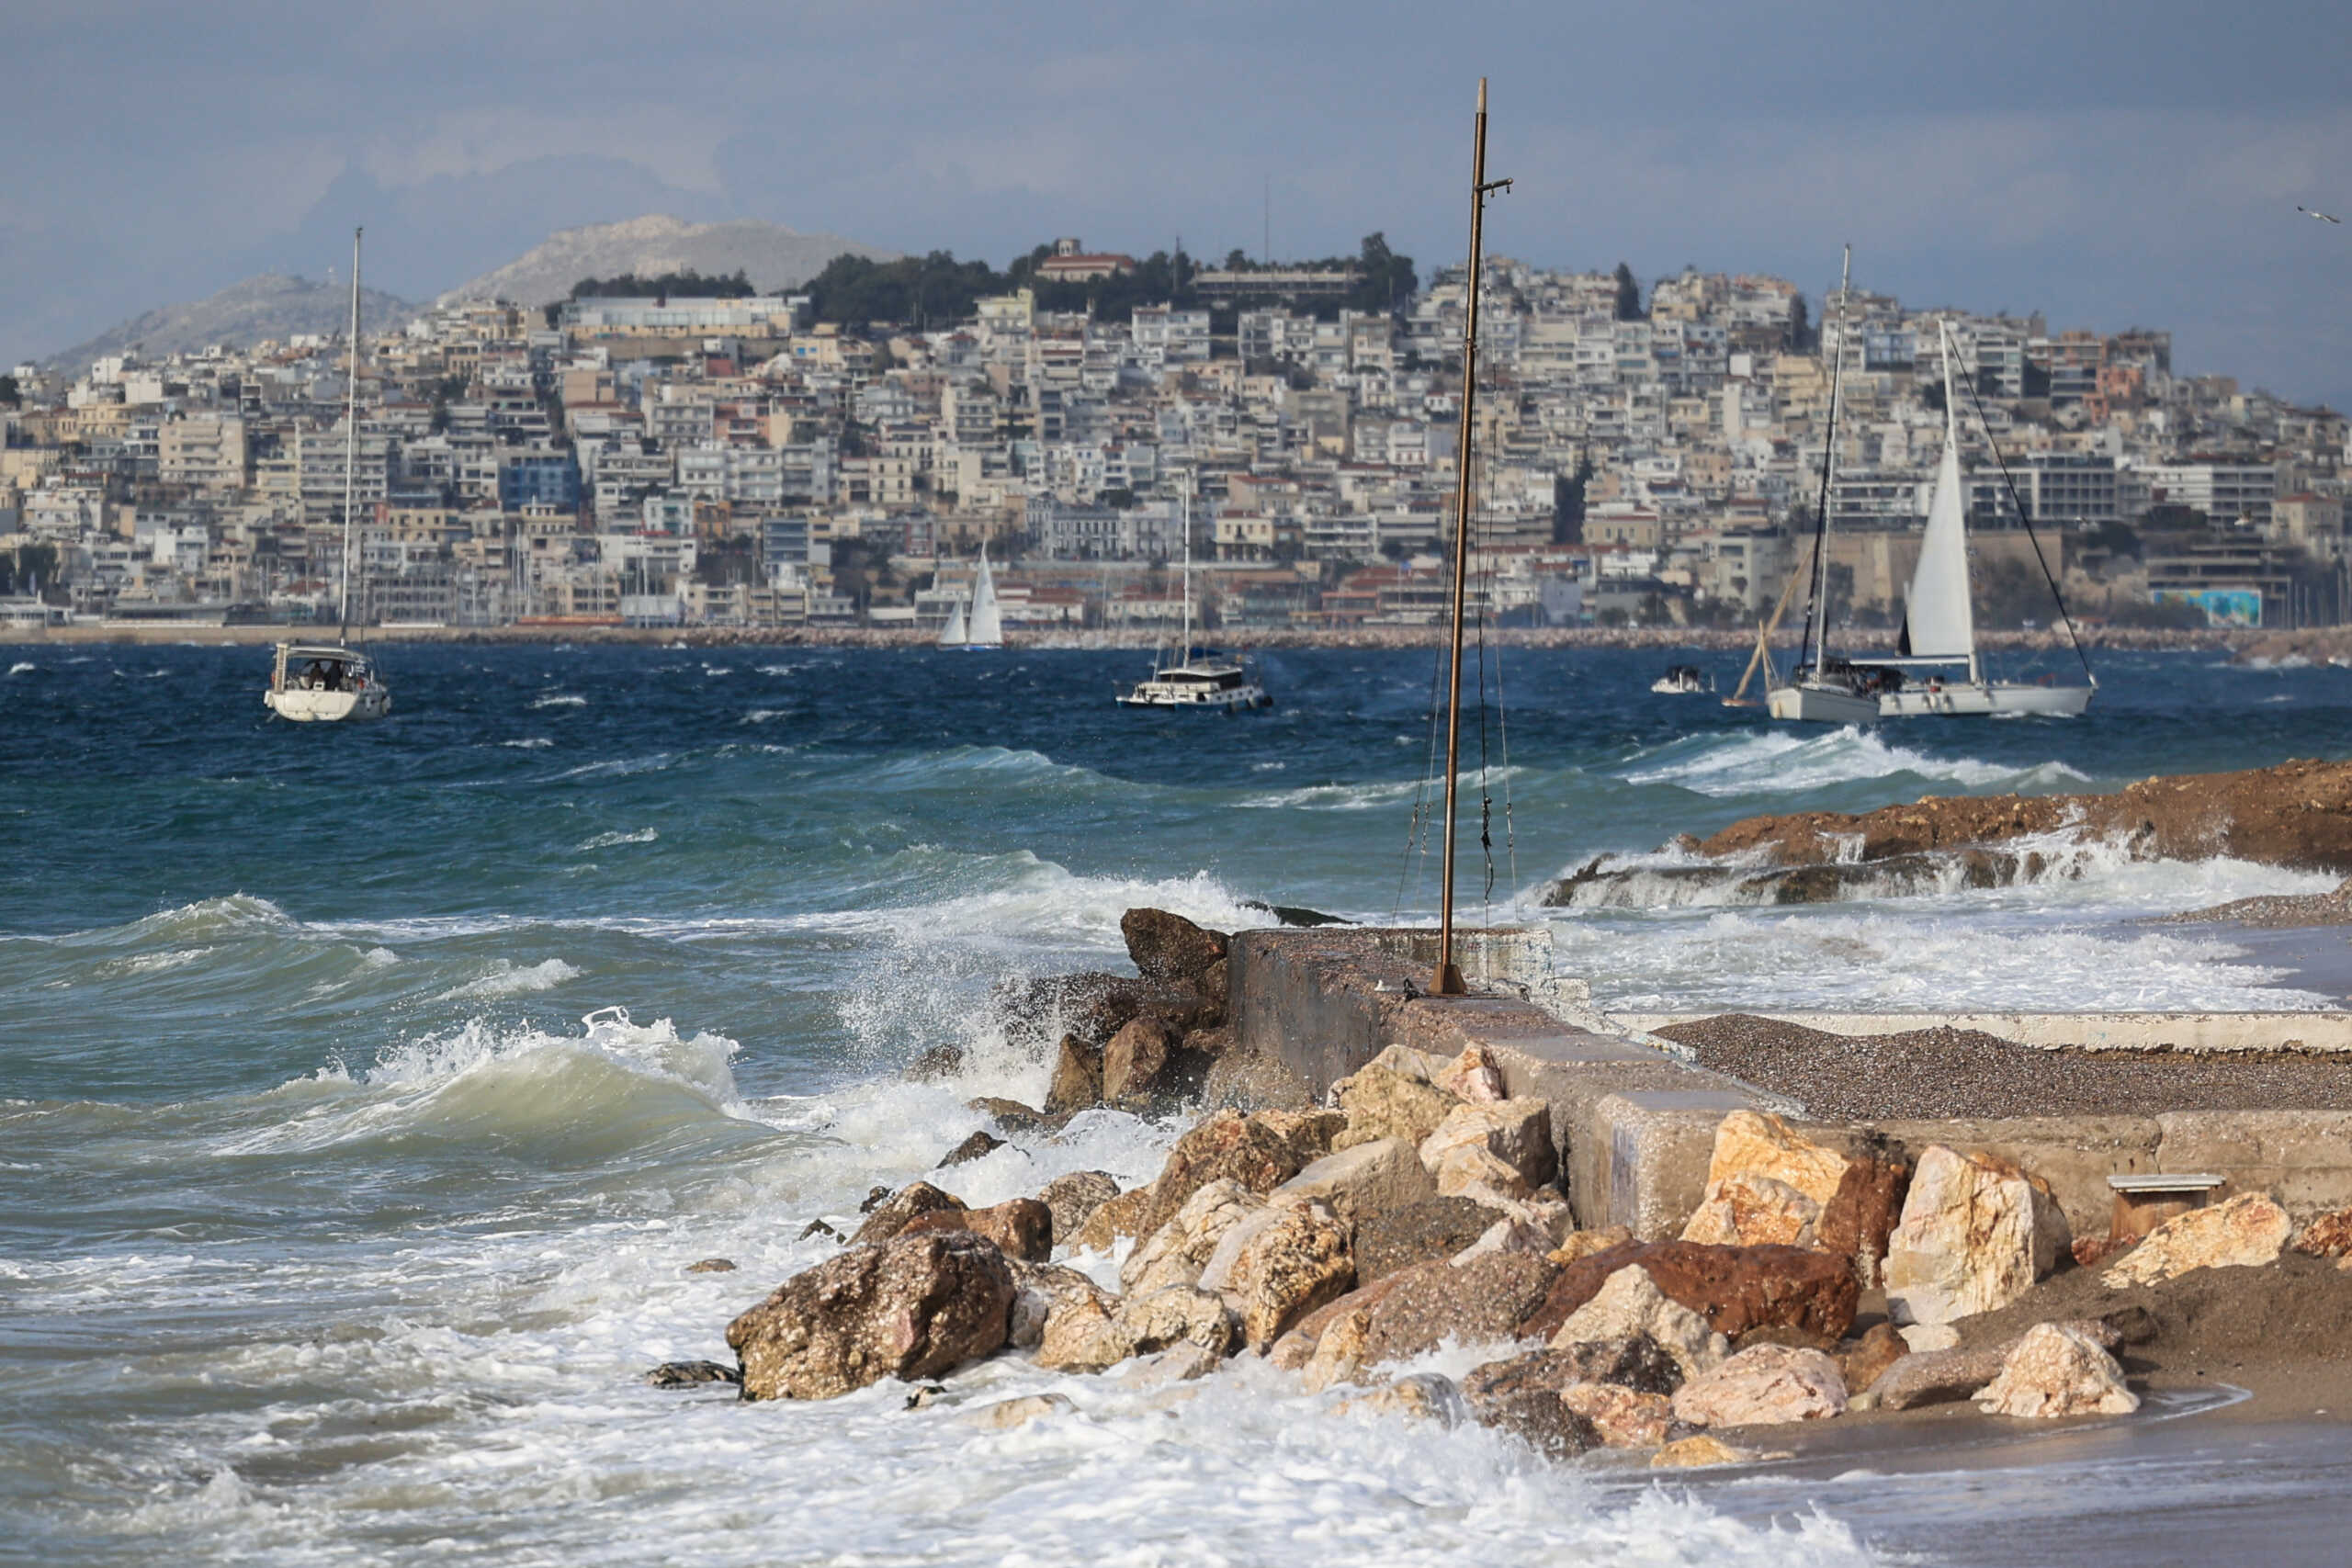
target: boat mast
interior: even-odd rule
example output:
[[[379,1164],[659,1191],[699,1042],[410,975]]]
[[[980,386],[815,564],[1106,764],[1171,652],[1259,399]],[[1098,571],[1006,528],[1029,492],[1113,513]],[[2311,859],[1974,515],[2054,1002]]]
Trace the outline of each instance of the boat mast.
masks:
[[[346,642],[350,603],[356,433],[356,386],[359,355],[360,261],[363,228],[355,228],[350,307],[349,359],[347,381],[345,469],[343,503],[344,530],[338,642]]]
[[[1838,311],[1831,353],[1831,381],[1816,522],[1813,626],[1815,649],[1812,663],[1815,681],[1820,681],[1826,660],[1826,635],[1829,608],[1827,590],[1828,573],[1827,544],[1828,511],[1847,314],[1850,292],[1850,243],[1843,251]]]
[[[1179,660],[1180,664],[1191,662],[1192,654],[1193,604],[1190,584],[1192,473],[1188,469],[1182,473],[1182,497],[1183,543],[1182,549],[1183,643]]]
[[[1939,317],[1939,331],[1947,418],[1947,442],[1955,457],[1955,473],[1959,472],[1959,442],[1952,371],[1954,351],[1948,321]],[[1972,625],[1969,643],[1968,678],[1972,686],[1984,684],[1979,654]],[[1963,478],[1960,498],[1964,524],[1967,497]],[[1966,558],[1963,551],[1963,570],[1966,570]],[[1973,592],[1973,582],[1967,589]]]
[[[1466,988],[1453,954],[1456,845],[1456,804],[1464,641],[1464,626],[1472,482],[1471,478],[1482,256],[1483,209],[1489,193],[1510,186],[1510,180],[1486,181],[1487,78],[1480,78],[1474,130],[1471,217],[1463,367],[1462,416],[1457,445],[1456,520],[1452,594],[1451,669],[1444,796],[1444,821],[1439,951],[1431,991],[1441,995],[1462,995]]]

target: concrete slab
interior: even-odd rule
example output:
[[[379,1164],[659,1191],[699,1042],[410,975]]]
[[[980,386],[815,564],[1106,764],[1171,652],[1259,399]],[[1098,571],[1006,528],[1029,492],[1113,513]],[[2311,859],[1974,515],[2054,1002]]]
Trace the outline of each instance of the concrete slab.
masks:
[[[1826,1032],[1852,1036],[1904,1033],[1943,1027],[1987,1033],[2019,1044],[2049,1049],[2261,1052],[2282,1050],[2352,1053],[2352,1013],[2329,1011],[2158,1013],[2050,1012],[1843,1012],[1773,1010],[1754,1014]],[[1740,1010],[1721,1009],[1705,1011],[1611,1013],[1610,1021],[1632,1032],[1647,1032]]]

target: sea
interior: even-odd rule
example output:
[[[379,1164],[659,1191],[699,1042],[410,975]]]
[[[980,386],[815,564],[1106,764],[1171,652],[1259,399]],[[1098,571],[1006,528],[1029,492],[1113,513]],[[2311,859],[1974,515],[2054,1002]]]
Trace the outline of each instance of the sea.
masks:
[[[1660,1478],[1606,1458],[1549,1464],[1494,1433],[1350,1410],[1257,1362],[1176,1390],[1042,1373],[1015,1355],[967,1370],[926,1409],[892,1383],[823,1404],[756,1404],[645,1384],[657,1362],[727,1356],[728,1319],[832,1248],[809,1223],[852,1224],[868,1190],[920,1179],[981,1122],[972,1097],[1041,1098],[1047,1065],[1006,1042],[986,1000],[1008,978],[1122,964],[1121,912],[1153,904],[1224,929],[1270,924],[1279,905],[1363,920],[1429,922],[1437,903],[1431,650],[1269,650],[1272,712],[1235,717],[1125,712],[1110,701],[1146,654],[546,646],[389,646],[396,713],[374,727],[288,726],[264,712],[266,649],[188,647],[0,648],[0,1562],[936,1564],[1724,1564],[2175,1561],[2207,1518],[2303,1520],[2352,1478],[2332,1440],[2263,1458],[2189,1403],[2113,1429]],[[2236,863],[2152,863],[2096,852],[2027,887],[1894,891],[1809,908],[1756,907],[1666,877],[1602,909],[1540,908],[1546,883],[1603,852],[1632,866],[1684,863],[1671,841],[1760,811],[1869,807],[1934,793],[2109,789],[2146,775],[2352,754],[2352,669],[2243,667],[2214,652],[2106,655],[2086,717],[1801,729],[1648,684],[1672,660],[1738,674],[1723,654],[1487,649],[1473,654],[1462,755],[1464,919],[1547,924],[1559,969],[1624,1009],[2312,1009],[2342,1003],[2335,980],[2208,927],[2148,926],[2143,918],[2255,894],[2325,891],[2335,878]],[[1180,1126],[1101,1110],[940,1178],[974,1204],[1023,1195],[1070,1169],[1148,1179]],[[976,1428],[971,1404],[1061,1392],[1076,1410],[1008,1433]],[[954,1077],[910,1082],[907,1064],[943,1043],[965,1051]],[[1427,1364],[1459,1373],[1487,1348],[1445,1346]]]

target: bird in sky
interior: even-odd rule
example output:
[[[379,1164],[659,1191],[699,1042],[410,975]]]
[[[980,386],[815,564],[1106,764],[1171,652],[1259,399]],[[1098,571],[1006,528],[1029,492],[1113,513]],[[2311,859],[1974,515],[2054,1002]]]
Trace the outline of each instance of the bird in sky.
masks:
[[[2323,212],[2307,209],[2298,205],[2296,210],[2314,220],[2340,225],[2343,220]]]

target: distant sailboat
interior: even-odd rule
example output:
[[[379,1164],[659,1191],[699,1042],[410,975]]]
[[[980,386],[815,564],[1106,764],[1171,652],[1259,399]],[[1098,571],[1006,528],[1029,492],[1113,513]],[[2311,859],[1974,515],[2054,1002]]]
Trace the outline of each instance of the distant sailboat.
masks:
[[[1156,655],[1153,673],[1114,698],[1123,707],[1235,713],[1272,707],[1271,697],[1246,660],[1212,649],[1195,649],[1193,640],[1193,601],[1191,592],[1191,487],[1187,474],[1182,515],[1183,604],[1182,639],[1172,661]]]
[[[363,230],[355,230],[350,309],[349,370],[347,380],[345,473],[343,498],[344,527],[338,636],[334,644],[304,645],[288,642],[277,644],[270,682],[264,694],[265,705],[280,717],[296,722],[340,722],[382,718],[391,710],[390,694],[381,674],[364,652],[349,645],[348,629],[355,545],[353,523],[356,504],[356,387],[359,366],[360,245]]]
[[[1001,615],[984,542],[979,552],[975,585],[967,614],[965,603],[957,600],[938,641],[941,648],[966,650],[993,649],[1003,647]]]

